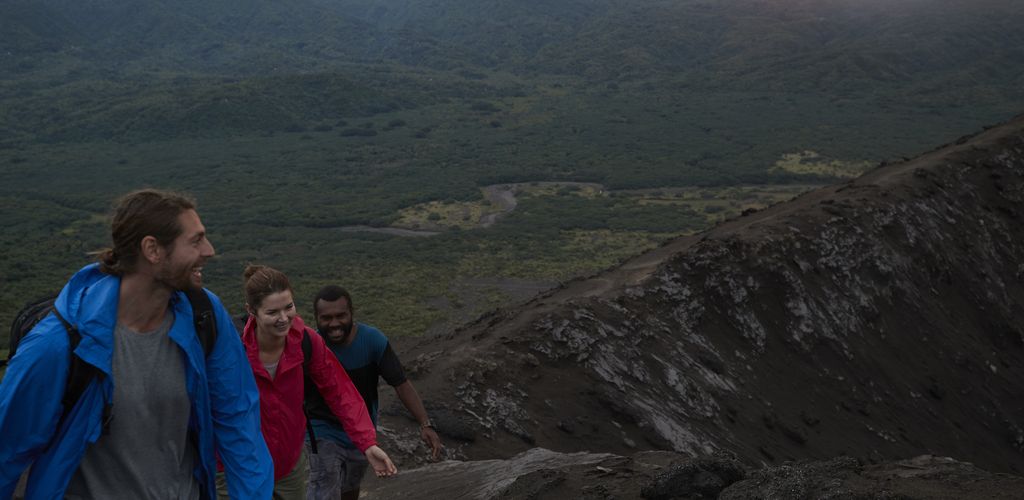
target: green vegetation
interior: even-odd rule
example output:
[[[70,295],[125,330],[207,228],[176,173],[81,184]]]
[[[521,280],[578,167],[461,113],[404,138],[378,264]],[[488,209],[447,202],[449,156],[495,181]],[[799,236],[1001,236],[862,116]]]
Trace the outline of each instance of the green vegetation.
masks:
[[[402,210],[399,218],[395,221],[394,226],[404,228],[430,230],[441,230],[453,228],[470,229],[478,227],[480,218],[488,211],[482,201],[460,202],[431,201]]]
[[[807,150],[801,152],[785,154],[780,160],[776,161],[775,166],[772,171],[779,170],[799,174],[811,174],[841,178],[851,178],[859,176],[872,166],[869,162],[847,162],[826,159],[814,151]]]
[[[934,5],[793,1],[785,9],[763,2],[561,0],[542,3],[456,0],[441,8],[434,2],[347,0],[332,2],[249,0],[184,0],[172,12],[154,0],[125,4],[14,0],[0,6],[0,55],[0,218],[8,225],[0,240],[0,325],[7,325],[24,301],[54,290],[106,240],[105,214],[118,194],[148,185],[195,194],[220,257],[206,267],[206,281],[235,312],[241,310],[240,273],[246,262],[270,263],[292,275],[301,307],[309,316],[308,298],[325,282],[340,282],[355,292],[359,316],[397,335],[417,335],[513,299],[499,287],[468,286],[502,277],[547,284],[603,269],[676,235],[692,233],[739,212],[789,199],[804,189],[850,176],[884,159],[913,155],[1024,110],[1022,13],[1010,1],[938,2]],[[491,185],[513,185],[518,206],[509,213],[483,190]],[[351,225],[441,231],[437,236],[413,237],[351,230]],[[484,228],[483,218],[500,214],[493,225]]]

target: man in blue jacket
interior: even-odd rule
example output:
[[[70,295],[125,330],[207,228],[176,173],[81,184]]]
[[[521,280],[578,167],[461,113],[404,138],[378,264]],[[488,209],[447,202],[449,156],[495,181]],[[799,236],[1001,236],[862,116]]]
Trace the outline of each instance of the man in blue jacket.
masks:
[[[212,302],[218,335],[207,354],[197,335],[191,305],[182,290],[202,290],[202,267],[215,254],[192,201],[182,195],[154,190],[140,190],[121,198],[111,225],[113,248],[99,252],[99,262],[85,267],[71,278],[54,303],[57,313],[80,332],[81,340],[72,353],[68,334],[60,319],[52,313],[37,324],[20,342],[0,386],[0,498],[10,498],[21,473],[31,465],[25,498],[214,499],[217,456],[224,466],[232,499],[270,499],[273,486],[272,462],[260,431],[258,392],[243,349],[226,310],[216,296],[203,289]],[[99,370],[66,416],[61,407],[73,355]]]

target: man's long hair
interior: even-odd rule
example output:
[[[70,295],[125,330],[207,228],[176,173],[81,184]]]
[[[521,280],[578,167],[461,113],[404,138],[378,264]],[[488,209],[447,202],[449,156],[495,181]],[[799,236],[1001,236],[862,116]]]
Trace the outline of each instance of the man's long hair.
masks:
[[[95,252],[101,270],[106,273],[121,276],[135,272],[141,250],[141,241],[147,236],[153,236],[161,246],[169,247],[182,232],[179,216],[187,210],[195,209],[195,202],[188,196],[177,193],[152,189],[142,189],[124,195],[118,202],[115,208],[111,225],[111,235],[113,247]]]

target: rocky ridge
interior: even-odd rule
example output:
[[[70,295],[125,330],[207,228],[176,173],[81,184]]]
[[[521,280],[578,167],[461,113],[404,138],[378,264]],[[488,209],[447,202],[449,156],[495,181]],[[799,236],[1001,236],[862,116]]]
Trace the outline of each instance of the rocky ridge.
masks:
[[[920,455],[951,456],[996,472],[1020,474],[1024,467],[1024,362],[1024,137],[1024,116],[913,159],[881,166],[863,176],[727,222],[699,235],[677,239],[614,270],[563,285],[513,310],[498,310],[450,334],[402,347],[403,356],[449,445],[449,459],[504,459],[537,447],[569,453],[583,450],[629,456],[641,450],[670,450],[686,458],[726,453],[748,468],[846,456],[858,464],[887,463]],[[399,418],[387,432],[399,447],[411,433]],[[408,462],[423,456],[411,443],[406,445]]]

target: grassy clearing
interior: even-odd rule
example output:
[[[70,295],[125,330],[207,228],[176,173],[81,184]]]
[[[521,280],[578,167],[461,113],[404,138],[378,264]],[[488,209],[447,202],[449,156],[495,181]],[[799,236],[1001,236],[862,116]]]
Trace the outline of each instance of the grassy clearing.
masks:
[[[777,203],[788,201],[802,193],[815,188],[815,185],[754,185],[716,188],[697,188],[693,187],[638,190],[619,192],[617,196],[634,199],[638,205],[646,206],[675,207],[681,209],[688,209],[704,217],[704,227],[709,227],[724,220],[737,216],[745,210],[759,210]]]
[[[81,232],[83,228],[87,231],[96,226],[102,227],[108,224],[108,217],[104,214],[89,214],[86,218],[80,219],[74,221],[66,227],[60,230],[60,234],[63,236],[71,237]]]
[[[504,213],[507,209],[487,199],[486,191],[488,187],[480,190],[482,199],[467,201],[444,200],[421,203],[399,210],[392,227],[406,229],[437,231],[456,229],[466,230],[484,227],[483,220],[485,216]],[[528,183],[513,183],[490,187],[499,191],[508,191],[513,196],[576,196],[590,199],[607,195],[605,188],[599,184],[564,182],[532,182]]]
[[[498,212],[485,200],[466,202],[442,201],[433,201],[416,205],[399,211],[398,216],[392,226],[398,228],[438,231],[456,228],[463,229],[473,229],[479,227],[481,219],[484,215]]]
[[[594,183],[566,182],[531,182],[527,183],[520,183],[515,185],[516,192],[529,196],[575,196],[590,199],[609,196],[609,192],[604,186]]]
[[[805,150],[800,152],[784,154],[780,160],[776,161],[774,167],[769,171],[783,171],[798,174],[807,174],[841,178],[851,178],[859,176],[871,168],[872,163],[867,161],[845,161],[825,158],[817,152],[810,150]]]

